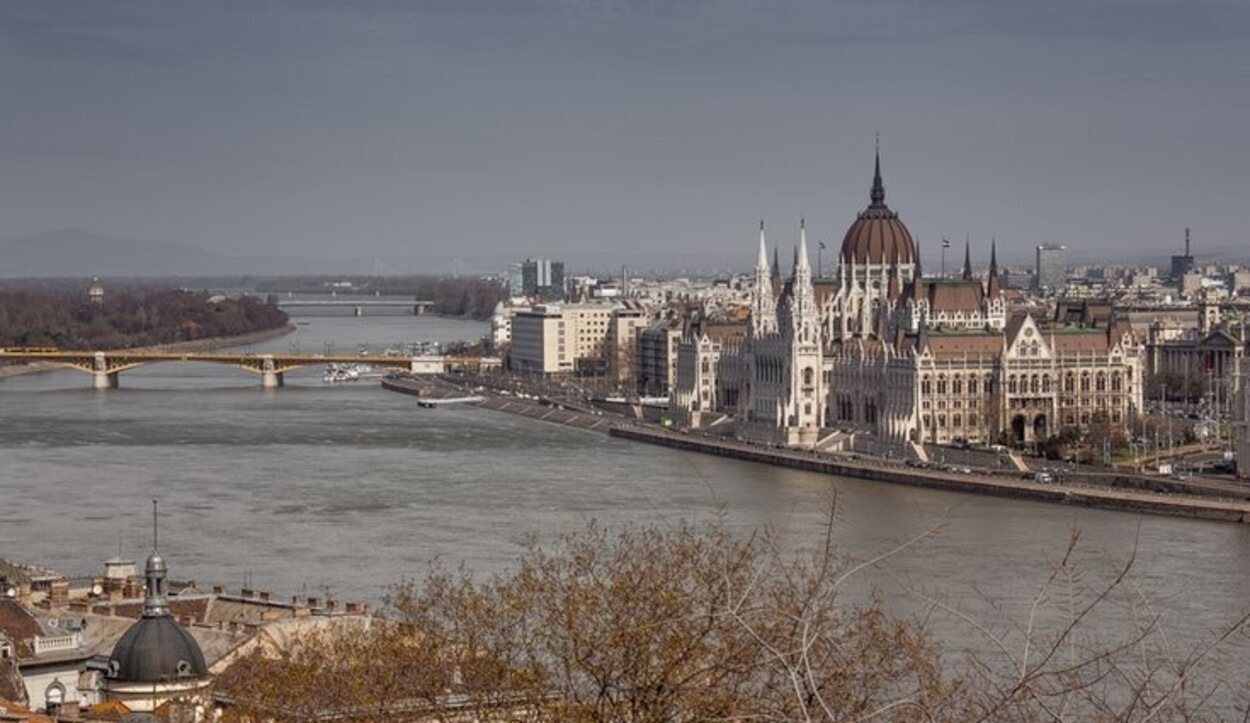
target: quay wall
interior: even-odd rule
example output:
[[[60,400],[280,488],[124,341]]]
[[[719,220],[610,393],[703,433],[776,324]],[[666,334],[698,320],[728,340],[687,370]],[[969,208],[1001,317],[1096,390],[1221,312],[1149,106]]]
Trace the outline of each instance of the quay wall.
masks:
[[[1145,491],[1048,484],[1004,477],[952,474],[883,465],[852,464],[806,452],[763,447],[734,442],[713,440],[694,435],[629,426],[615,426],[608,431],[612,436],[679,449],[808,471],[928,488],[1140,512],[1232,522],[1250,522],[1250,503],[1240,500],[1204,498],[1159,494]]]
[[[959,474],[913,468],[863,460],[849,461],[805,451],[763,446],[646,426],[615,415],[587,413],[515,397],[490,396],[472,406],[656,445],[807,471],[935,489],[1093,507],[1231,522],[1250,522],[1250,500],[1195,495],[1182,484],[1165,480],[1148,480],[1157,491],[1130,486],[1141,481],[1119,475],[1108,475],[1097,480],[1097,486],[1087,486],[1074,480],[1060,484],[1044,484],[1016,477]],[[448,385],[402,379],[383,380],[383,386],[389,390],[420,396],[460,395],[464,391]]]

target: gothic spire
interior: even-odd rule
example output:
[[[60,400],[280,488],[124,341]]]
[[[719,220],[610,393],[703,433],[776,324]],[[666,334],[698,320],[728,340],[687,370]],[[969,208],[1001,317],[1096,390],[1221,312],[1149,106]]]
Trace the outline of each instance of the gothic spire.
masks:
[[[800,226],[799,244],[796,250],[796,271],[801,270],[806,271],[810,276],[810,270],[806,240],[805,223],[805,219],[801,219]]]
[[[779,261],[779,246],[774,245],[774,249],[772,265],[771,269],[772,273],[772,279],[775,281],[781,278],[781,269]]]
[[[991,250],[991,256],[987,282],[987,294],[990,299],[997,299],[1001,294],[1001,284],[996,257],[996,239],[992,239]]]
[[[760,225],[759,246],[756,271],[767,277],[769,269],[766,250],[765,229],[763,220],[761,220]]]
[[[965,248],[965,256],[962,277],[965,281],[972,280],[973,276],[972,271],[972,267],[970,257],[970,241],[966,239]]]
[[[879,147],[879,136],[875,156],[875,166],[873,183],[870,194],[871,202],[871,207],[880,207],[884,206],[885,192],[881,174],[881,169]]]

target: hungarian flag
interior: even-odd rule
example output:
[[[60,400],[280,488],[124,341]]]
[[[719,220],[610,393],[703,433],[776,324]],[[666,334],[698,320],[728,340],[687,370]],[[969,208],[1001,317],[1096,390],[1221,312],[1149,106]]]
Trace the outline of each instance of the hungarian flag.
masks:
[[[945,249],[950,248],[951,245],[949,240],[947,238],[943,238],[941,244],[942,242],[942,248]]]

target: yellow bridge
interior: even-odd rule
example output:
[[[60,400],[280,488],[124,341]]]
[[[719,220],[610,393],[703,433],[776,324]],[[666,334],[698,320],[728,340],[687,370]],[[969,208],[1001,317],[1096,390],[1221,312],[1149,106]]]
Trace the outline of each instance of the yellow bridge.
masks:
[[[360,364],[421,374],[437,374],[453,369],[478,369],[484,361],[476,357],[430,356],[350,355],[281,353],[245,354],[145,351],[68,351],[44,349],[0,349],[0,363],[49,363],[75,369],[92,374],[97,389],[117,388],[119,373],[145,365],[166,362],[203,362],[232,366],[260,375],[263,388],[282,387],[285,372],[306,366],[336,364]]]

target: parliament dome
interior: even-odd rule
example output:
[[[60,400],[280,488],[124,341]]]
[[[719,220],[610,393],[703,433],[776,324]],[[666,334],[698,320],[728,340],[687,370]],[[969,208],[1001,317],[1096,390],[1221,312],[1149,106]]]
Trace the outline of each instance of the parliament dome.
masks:
[[[914,264],[917,260],[915,244],[909,231],[899,218],[886,204],[878,153],[876,160],[874,179],[870,194],[871,204],[860,213],[844,235],[840,256],[842,264],[869,265],[894,264]]]

